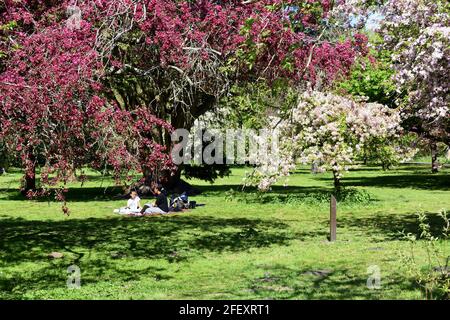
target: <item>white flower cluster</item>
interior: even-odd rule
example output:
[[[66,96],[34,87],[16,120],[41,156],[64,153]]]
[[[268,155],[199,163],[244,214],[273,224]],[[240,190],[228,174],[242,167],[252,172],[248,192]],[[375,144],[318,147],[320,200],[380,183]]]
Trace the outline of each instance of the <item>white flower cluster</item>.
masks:
[[[337,179],[341,178],[343,174],[355,160],[363,145],[375,137],[381,140],[397,137],[400,132],[400,116],[398,112],[383,105],[375,103],[368,103],[328,93],[309,91],[301,95],[298,105],[293,110],[290,118],[282,121],[277,129],[284,138],[280,142],[279,158],[260,165],[253,176],[258,182],[258,187],[262,190],[266,190],[281,177],[286,176],[295,168],[296,159],[305,164],[315,163],[317,172],[332,171]]]

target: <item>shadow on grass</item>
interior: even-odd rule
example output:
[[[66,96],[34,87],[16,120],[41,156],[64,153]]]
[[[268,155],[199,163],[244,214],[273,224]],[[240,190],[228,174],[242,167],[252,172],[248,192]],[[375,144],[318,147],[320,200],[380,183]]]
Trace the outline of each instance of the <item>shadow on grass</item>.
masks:
[[[353,271],[341,268],[323,269],[307,268],[303,267],[299,268],[291,268],[283,266],[273,266],[264,268],[265,273],[263,277],[258,277],[253,279],[249,279],[249,287],[247,291],[253,297],[267,299],[355,299],[381,299],[386,294],[381,290],[372,290],[367,287],[367,277],[369,276],[364,273],[356,276]],[[401,290],[413,290],[419,288],[415,283],[396,275],[395,281],[399,286]]]
[[[405,234],[410,233],[419,238],[420,232],[418,217],[417,213],[411,213],[406,215],[384,214],[375,214],[370,216],[356,217],[349,217],[343,216],[338,219],[338,227],[345,228],[353,231],[362,232],[369,238],[375,235],[382,235],[382,241],[397,240],[405,240],[402,234],[404,232]],[[435,237],[442,238],[442,232],[444,225],[443,219],[436,213],[431,213],[427,212],[426,214],[428,222],[430,225],[430,232]]]
[[[198,217],[190,216],[170,216],[166,217],[127,217],[76,219],[64,221],[31,221],[18,218],[0,218],[0,225],[2,232],[0,236],[0,248],[2,252],[2,261],[11,263],[38,260],[42,259],[41,255],[53,251],[68,251],[72,248],[76,252],[80,251],[84,254],[92,250],[104,253],[119,252],[122,257],[157,258],[178,259],[171,257],[173,253],[181,250],[194,251],[244,251],[253,247],[262,247],[274,244],[285,244],[289,237],[287,233],[288,225],[276,219],[265,220],[259,219]]]
[[[158,259],[165,260],[169,263],[179,263],[194,257],[199,257],[209,252],[242,252],[249,249],[277,245],[288,245],[290,239],[299,235],[293,235],[286,224],[276,219],[265,220],[259,219],[198,217],[186,216],[172,216],[168,217],[124,217],[77,219],[62,221],[31,221],[20,218],[0,218],[0,266],[14,268],[14,276],[9,278],[0,277],[0,296],[7,298],[20,298],[27,290],[47,290],[54,287],[64,287],[67,276],[66,270],[69,265],[76,264],[83,270],[83,284],[113,279],[117,281],[137,280],[142,277],[153,277],[161,280],[165,279],[164,269],[146,268],[138,270],[133,262],[137,259],[142,262]],[[64,253],[63,259],[50,259],[46,256],[53,251]]]
[[[368,177],[344,177],[342,181],[342,186],[354,186],[375,187],[398,188],[411,188],[416,189],[439,190],[450,190],[450,174],[435,174],[411,173],[409,174],[383,175]],[[321,180],[325,180],[325,178],[321,178]]]
[[[355,167],[351,167],[349,171],[352,172],[377,171],[381,173],[386,173],[402,171],[420,172],[424,174],[431,173],[431,164],[404,163],[387,170],[383,170],[382,166],[376,166],[370,165],[368,166],[361,164]]]
[[[125,198],[122,187],[118,186],[112,187],[70,187],[65,195],[68,202],[76,202],[99,201],[107,201],[123,199]],[[24,201],[28,200],[21,192],[16,189],[0,189],[0,194],[3,200],[16,201]],[[34,201],[44,202],[51,201],[55,201],[54,196],[51,195],[47,197],[39,197],[32,200]]]
[[[54,298],[46,296],[46,290],[60,290],[59,295],[60,299],[66,299],[65,290],[68,294],[71,289],[67,289],[67,285],[69,274],[67,270],[70,263],[62,261],[50,262],[42,268],[30,270],[23,272],[15,272],[13,276],[6,278],[0,276],[0,299],[8,300],[33,299],[39,299]],[[94,260],[87,263],[82,263],[78,264],[82,273],[81,282],[82,287],[97,283],[100,279],[107,283],[110,280],[119,281],[124,284],[129,281],[139,281],[144,277],[147,279],[152,279],[156,281],[163,281],[173,278],[167,274],[164,268],[151,267],[130,269],[131,268],[122,267],[118,264],[113,265],[103,260]],[[117,293],[97,288],[97,294],[104,299],[110,297],[112,298],[117,297]],[[77,299],[83,299],[87,298],[81,294]]]
[[[118,186],[104,188],[102,187],[70,187],[66,195],[67,202],[109,201],[124,199],[127,197],[123,195],[122,187]],[[264,194],[260,193],[264,197],[254,200],[262,203],[275,202],[285,202],[287,197],[292,198],[298,197],[299,198],[315,195],[329,196],[332,192],[332,188],[311,187],[291,186],[287,187],[279,186],[274,186],[270,192]],[[226,197],[231,191],[235,197],[245,196],[250,197],[248,200],[258,194],[257,189],[253,187],[246,188],[242,191],[242,186],[237,184],[228,184],[224,185],[194,186],[203,192],[200,196]],[[29,200],[17,190],[13,189],[0,189],[0,194],[2,199],[12,201],[25,201]],[[54,195],[47,197],[40,197],[32,200],[41,202],[54,201]]]
[[[315,206],[316,205],[325,204],[329,205],[331,195],[335,196],[338,202],[347,205],[368,205],[380,201],[371,195],[368,191],[354,188],[344,188],[337,194],[333,188],[318,187],[304,186],[291,186],[287,187],[281,186],[273,186],[271,191],[267,192],[260,192],[255,188],[247,188],[243,191],[236,185],[220,185],[216,186],[203,187],[203,195],[210,196],[224,197],[226,201],[233,201],[242,202],[248,204],[262,204],[283,205],[287,204],[298,205],[302,204]]]
[[[287,187],[281,186],[273,186],[271,192],[259,192],[255,187],[245,188],[243,191],[241,186],[237,184],[229,184],[225,185],[197,186],[202,192],[201,197],[216,197],[224,199],[226,201],[235,201],[248,204],[297,205],[301,204],[310,205],[328,204],[330,200],[330,196],[335,193],[333,188],[316,187],[306,186],[291,186]],[[84,188],[70,188],[65,199],[69,202],[109,201],[124,200],[128,198],[122,194],[120,187],[99,188],[97,187],[88,187]],[[371,203],[378,201],[365,190],[358,190],[354,188],[344,188],[340,194],[336,195],[336,199],[343,204],[369,205]],[[0,190],[0,199],[16,201],[26,201],[29,200],[18,191],[10,190],[8,192]],[[54,202],[54,197],[48,197],[40,197],[32,200],[40,202]],[[154,200],[153,198],[147,197],[142,199],[143,203]],[[195,196],[190,200],[196,200]]]

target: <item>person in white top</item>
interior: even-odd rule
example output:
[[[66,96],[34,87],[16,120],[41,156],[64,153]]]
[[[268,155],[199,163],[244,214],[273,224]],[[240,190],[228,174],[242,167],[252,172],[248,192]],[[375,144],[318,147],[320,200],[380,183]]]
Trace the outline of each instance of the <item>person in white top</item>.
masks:
[[[132,190],[130,194],[130,198],[127,202],[127,206],[113,211],[120,214],[140,214],[141,209],[140,200],[140,199],[136,191]]]
[[[136,191],[131,191],[130,196],[130,198],[127,203],[127,207],[126,208],[131,210],[132,211],[138,211],[141,209],[140,200],[140,199]]]

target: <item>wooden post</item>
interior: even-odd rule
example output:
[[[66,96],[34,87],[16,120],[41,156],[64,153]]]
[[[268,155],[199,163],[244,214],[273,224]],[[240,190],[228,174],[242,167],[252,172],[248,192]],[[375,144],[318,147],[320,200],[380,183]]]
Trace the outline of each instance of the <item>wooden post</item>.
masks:
[[[336,220],[336,199],[333,194],[332,196],[331,194],[330,205],[330,241],[336,241],[336,225],[337,227]]]

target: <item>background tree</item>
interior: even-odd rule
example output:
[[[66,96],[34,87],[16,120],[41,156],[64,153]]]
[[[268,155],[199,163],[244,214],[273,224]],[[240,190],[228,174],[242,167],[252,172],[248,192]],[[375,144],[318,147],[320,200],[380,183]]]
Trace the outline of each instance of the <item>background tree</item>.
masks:
[[[360,57],[353,66],[348,77],[342,81],[336,81],[334,89],[337,93],[344,95],[351,95],[357,98],[363,97],[367,102],[380,103],[394,109],[399,108],[398,103],[404,93],[398,93],[394,79],[395,71],[391,66],[392,62],[392,53],[383,47],[383,40],[378,33],[367,31],[369,42],[369,55],[365,57]],[[360,155],[365,164],[370,163],[382,166],[383,170],[388,169],[397,164],[402,160],[411,158],[417,151],[418,139],[416,133],[410,133],[407,128],[399,139],[382,139],[375,137],[364,143]]]
[[[448,74],[450,39],[450,6],[447,1],[413,0],[399,0],[397,1],[388,1],[383,8],[384,17],[380,33],[384,36],[385,48],[393,52],[393,67],[396,72],[394,79],[399,91],[405,93],[405,98],[400,101],[404,126],[429,141],[432,157],[432,172],[438,172],[437,153],[437,141],[450,145],[450,121],[449,94],[450,82]]]
[[[382,48],[383,40],[378,33],[368,32],[368,40],[369,52],[368,56],[358,58],[358,59],[352,67],[349,76],[341,81],[336,82],[335,90],[341,94],[350,94],[354,96],[365,97],[368,102],[376,102],[394,108],[398,107],[395,102],[399,97],[393,77],[395,72],[391,66],[392,62],[391,56],[391,52]]]
[[[278,159],[268,159],[262,162],[256,172],[248,181],[249,185],[257,183],[260,189],[266,190],[279,178],[288,174],[298,161],[307,164],[315,163],[319,172],[331,171],[333,174],[335,191],[340,191],[340,181],[343,175],[355,161],[362,151],[365,143],[372,144],[377,140],[385,142],[398,137],[401,132],[400,117],[397,111],[377,103],[370,103],[340,96],[330,93],[311,91],[301,95],[289,118],[283,119],[277,129],[280,136],[289,137],[280,142],[280,153]]]

